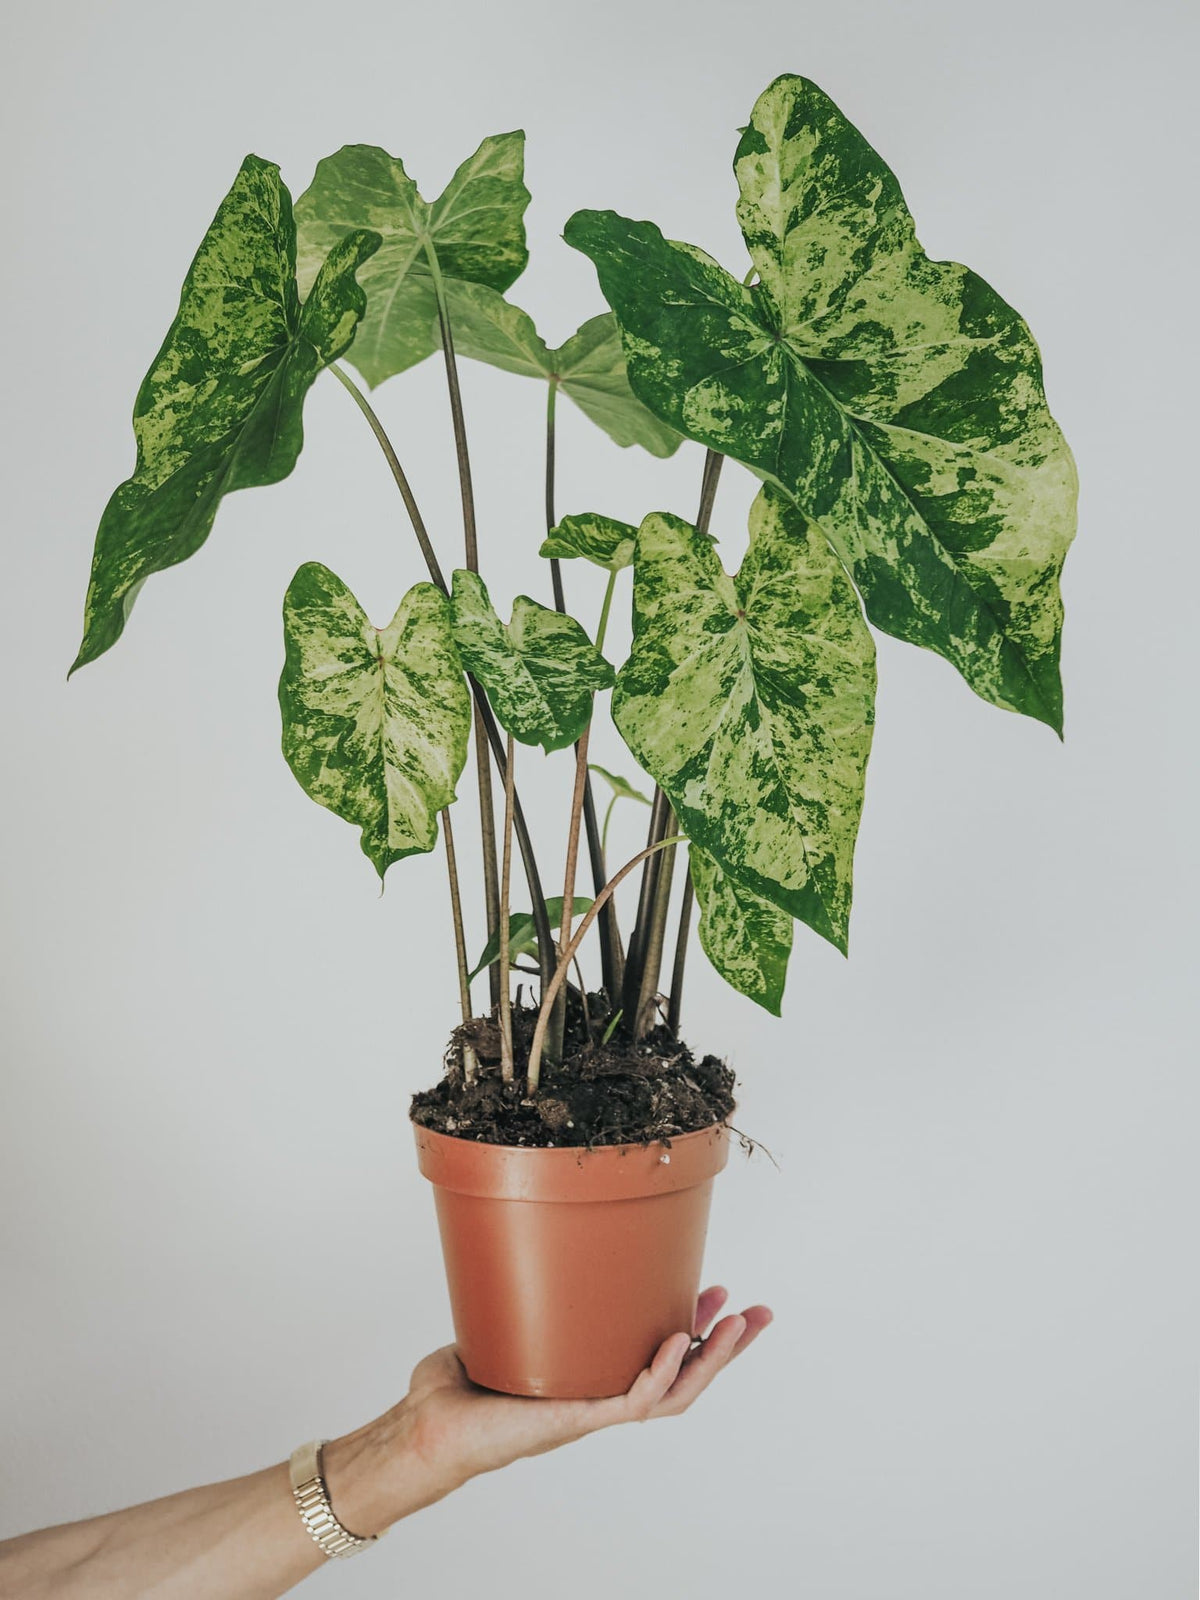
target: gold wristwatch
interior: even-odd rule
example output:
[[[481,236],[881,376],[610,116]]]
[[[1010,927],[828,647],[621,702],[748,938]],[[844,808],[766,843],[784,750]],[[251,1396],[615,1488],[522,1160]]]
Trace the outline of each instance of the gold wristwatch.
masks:
[[[360,1537],[350,1532],[339,1522],[332,1509],[322,1471],[321,1453],[325,1440],[314,1440],[297,1448],[289,1460],[289,1471],[293,1496],[302,1521],[310,1536],[328,1558],[343,1558],[355,1554],[377,1540],[379,1535]]]

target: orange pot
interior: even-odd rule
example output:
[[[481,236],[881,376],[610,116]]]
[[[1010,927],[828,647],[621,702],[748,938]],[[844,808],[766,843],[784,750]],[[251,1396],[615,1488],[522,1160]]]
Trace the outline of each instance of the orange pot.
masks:
[[[691,1328],[699,1284],[713,1178],[728,1160],[728,1130],[722,1124],[653,1145],[536,1149],[479,1143],[415,1127],[420,1170],[433,1183],[458,1350],[471,1380],[493,1390],[544,1397],[598,1397],[623,1393],[669,1334]]]

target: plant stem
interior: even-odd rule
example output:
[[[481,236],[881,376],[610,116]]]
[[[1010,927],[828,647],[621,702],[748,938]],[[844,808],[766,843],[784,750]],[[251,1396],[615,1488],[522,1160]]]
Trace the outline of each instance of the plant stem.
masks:
[[[449,805],[440,814],[446,852],[455,940],[462,1019],[465,1023],[470,1021],[473,1013],[470,992],[470,985],[456,856]]]
[[[601,832],[601,849],[606,852],[607,844],[607,836],[612,813],[619,796],[614,792],[607,805]]]
[[[691,918],[694,900],[694,887],[689,866],[685,876],[676,943],[668,1008],[667,1025],[673,1036],[678,1037],[682,1001],[683,983]]]
[[[645,985],[646,959],[654,915],[655,901],[661,863],[653,850],[667,834],[672,809],[663,791],[656,785],[647,836],[647,854],[640,887],[637,917],[626,964],[622,1001],[628,1035],[636,1043],[639,1037],[640,1008]]]
[[[665,898],[670,892],[672,874],[662,872],[662,862],[649,859],[643,871],[637,918],[631,942],[622,995],[629,1034],[636,1043],[647,1020],[649,1002],[657,988],[667,913]],[[705,454],[700,499],[695,526],[700,534],[707,534],[724,456],[709,449]],[[656,784],[648,844],[663,836],[669,824],[669,808],[662,790]]]
[[[583,802],[583,791],[588,777],[587,754],[590,737],[590,722],[575,745],[576,767],[570,814],[558,950],[560,954],[569,944],[574,917],[573,910]],[[558,1004],[555,1009],[550,1032],[550,1054],[553,1061],[561,1058],[563,1032],[565,1028],[565,1004]]]
[[[443,279],[435,250],[427,242],[425,252],[434,285],[454,436],[461,495],[466,566],[471,573],[479,570],[476,517],[470,462],[455,353]],[[487,930],[489,941],[499,935],[499,892],[491,769],[486,735],[477,709],[475,717],[475,746]],[[507,981],[507,974],[502,974],[498,963],[493,963],[488,972],[491,1005],[495,1008],[499,1002],[502,983]]]
[[[504,1083],[512,1083],[515,1078],[510,990],[509,983],[511,879],[515,769],[513,736],[507,736],[504,785],[505,803],[502,839],[502,865],[500,894],[499,965],[502,976],[500,999],[501,1075]]]
[[[608,624],[617,575],[615,571],[610,571],[604,597],[596,634],[595,645],[598,652],[602,652]]]
[[[548,381],[547,394],[545,461],[545,510],[546,530],[548,535],[556,525],[555,499],[556,445],[555,412],[558,383],[557,376],[552,375]],[[550,558],[552,584],[555,607],[560,613],[566,611],[561,572],[561,562],[556,558]]]
[[[344,370],[334,365],[331,369],[351,395],[366,418],[387,459],[399,487],[431,579],[444,595],[449,596],[449,589],[428,537],[424,522],[390,440],[366,398]],[[515,829],[532,902],[532,912],[540,948],[547,952],[540,962],[543,987],[553,974],[552,936],[539,873],[519,797],[514,793]],[[501,762],[503,747],[496,722],[481,686],[469,673],[467,678],[474,700],[477,718],[482,719],[490,747]]]
[[[614,904],[607,904],[600,923],[600,936],[602,983],[611,1004],[619,991],[623,978],[624,958]],[[550,376],[547,389],[545,464],[545,510],[547,535],[556,524],[555,499],[556,453],[556,400],[558,381],[556,376]],[[607,878],[604,847],[599,828],[593,790],[589,774],[585,772],[583,799],[583,814],[594,892],[598,893]],[[557,611],[565,614],[566,608],[560,561],[554,557],[550,561],[554,605]],[[603,610],[597,648],[601,647],[608,618],[614,575],[612,573]]]
[[[449,806],[440,813],[445,846],[449,880],[462,1020],[465,1024],[470,1021],[473,1014],[457,864]],[[465,1080],[469,1083],[475,1080],[477,1069],[477,1059],[473,1048],[463,1041],[463,1067]]]
[[[334,363],[328,368],[348,391],[365,417],[383,451],[403,500],[432,580],[443,593],[448,594],[449,590],[409,483],[393,447],[376,414],[365,396],[354,381],[341,367]]]
[[[543,994],[536,1027],[531,1046],[527,1074],[527,1088],[531,1095],[536,1092],[540,1079],[540,1065],[551,1008],[572,961],[588,930],[626,876],[650,856],[667,847],[677,844],[682,836],[672,836],[644,849],[623,866],[600,890],[565,950],[560,953],[559,961],[550,983]]]

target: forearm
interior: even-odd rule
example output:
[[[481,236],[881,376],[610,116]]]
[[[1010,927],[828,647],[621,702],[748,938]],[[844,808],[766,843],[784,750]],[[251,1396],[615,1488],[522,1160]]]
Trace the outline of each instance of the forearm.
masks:
[[[222,1600],[275,1600],[327,1560],[309,1536],[293,1503],[287,1464],[283,1463],[241,1478],[194,1489],[97,1518],[31,1533],[0,1545],[0,1594],[7,1600],[173,1600],[190,1600],[219,1595]],[[436,1494],[421,1495],[420,1473],[406,1457],[402,1420],[395,1413],[326,1447],[324,1465],[331,1502],[339,1519],[356,1534],[374,1534]]]

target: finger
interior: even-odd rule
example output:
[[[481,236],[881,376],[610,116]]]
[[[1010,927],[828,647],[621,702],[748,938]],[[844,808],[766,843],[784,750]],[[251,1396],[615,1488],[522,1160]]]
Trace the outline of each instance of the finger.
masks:
[[[688,1408],[727,1363],[746,1329],[745,1318],[735,1314],[722,1319],[702,1345],[690,1355],[676,1379],[655,1408],[655,1415],[677,1415]]]
[[[603,1400],[585,1402],[589,1430],[633,1420],[642,1420],[654,1411],[675,1382],[690,1346],[690,1338],[685,1332],[670,1335],[659,1347],[649,1366],[640,1373],[626,1394]]]
[[[715,1317],[724,1306],[728,1298],[728,1290],[721,1286],[714,1286],[704,1290],[698,1298],[693,1328],[693,1337],[703,1338]]]
[[[743,1310],[741,1314],[746,1324],[744,1331],[729,1357],[730,1361],[740,1355],[774,1319],[774,1315],[770,1308],[764,1305],[755,1305]]]

